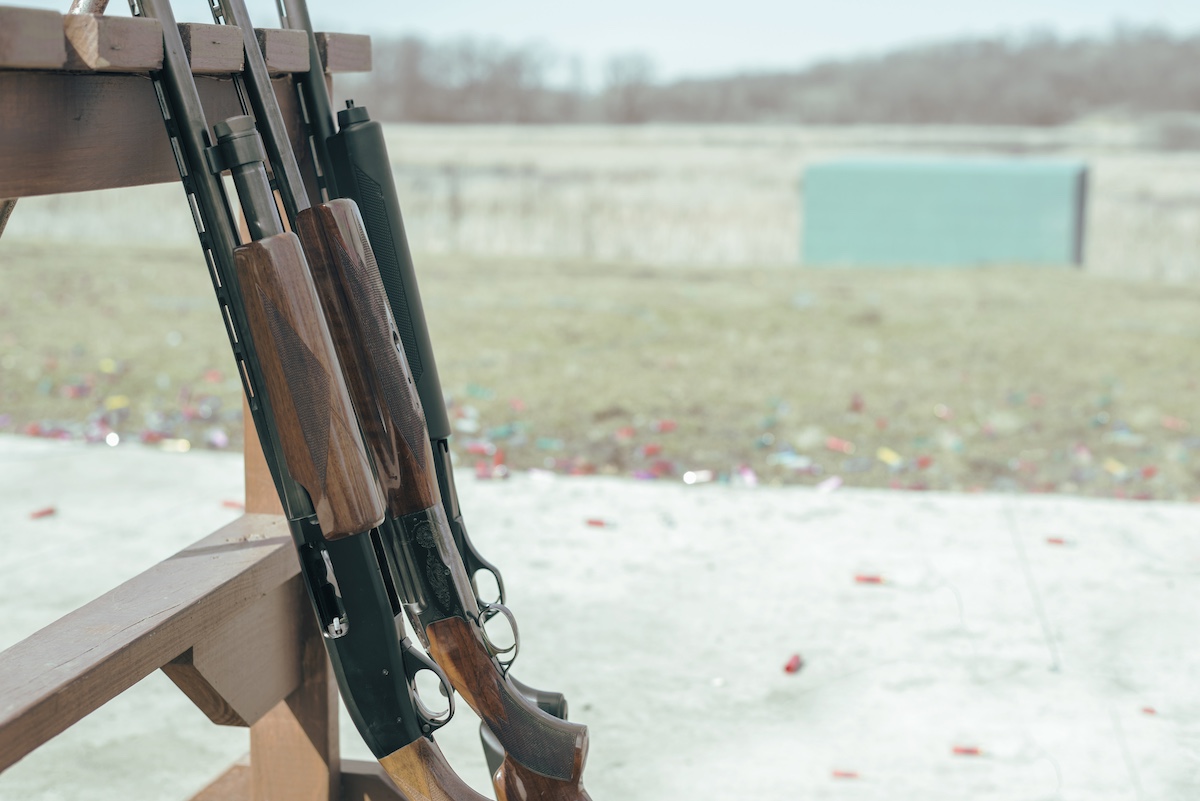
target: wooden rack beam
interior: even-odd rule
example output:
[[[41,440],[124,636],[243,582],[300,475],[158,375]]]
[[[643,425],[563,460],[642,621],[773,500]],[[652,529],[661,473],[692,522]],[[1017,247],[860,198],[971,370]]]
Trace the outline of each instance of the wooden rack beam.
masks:
[[[285,521],[278,515],[248,514],[0,653],[0,772],[160,667],[214,723],[251,727],[251,759],[232,766],[192,801],[247,801],[285,797],[293,801],[404,801],[377,763],[342,762],[338,754],[336,686],[298,574],[298,564]]]
[[[62,15],[52,11],[9,7],[0,7],[0,67],[32,69],[58,69],[63,67],[66,61],[65,35],[63,31]]]
[[[66,69],[83,71],[121,71],[159,69],[162,63],[162,38],[161,27],[157,20],[127,17],[112,17],[89,14],[63,16],[63,22],[67,48]]]
[[[0,69],[64,70],[142,72],[162,67],[162,40],[160,23],[154,19],[85,14],[65,16],[52,11],[0,6]],[[194,72],[200,75],[241,71],[243,59],[241,33],[233,26],[183,22],[178,26]],[[301,30],[255,29],[270,72],[277,73],[309,72],[306,36]],[[371,67],[370,36],[338,33],[317,33],[318,45],[327,73],[369,71]]]
[[[170,182],[179,178],[167,137],[149,133],[163,130],[157,99],[147,73],[162,66],[161,28],[157,20],[91,15],[66,15],[33,9],[0,7],[0,199]],[[244,112],[229,74],[243,69],[243,41],[236,27],[184,22],[179,27],[210,123]],[[255,29],[267,62],[302,171],[308,174],[310,153],[300,129],[298,104],[290,75],[309,71],[305,34],[292,30]],[[371,55],[369,36],[320,33],[317,40],[328,72],[369,71]]]
[[[6,678],[0,686],[0,771],[150,674],[194,648],[206,648],[223,629],[253,609],[271,616],[259,625],[278,625],[295,639],[296,623],[280,620],[288,605],[276,603],[275,594],[299,594],[298,564],[286,524],[280,516],[246,515],[0,653],[0,674]],[[295,656],[297,647],[294,643],[280,655],[263,650],[255,655],[273,663],[264,670],[274,676],[262,694],[284,697],[294,689],[299,674],[282,664]]]
[[[0,199],[179,181],[179,174],[162,120],[154,87],[147,76],[139,74],[78,74],[55,72],[0,71]],[[230,77],[198,76],[196,81],[210,124],[244,112]],[[296,95],[289,77],[274,78],[273,82],[302,171],[308,171],[309,149],[304,145]]]

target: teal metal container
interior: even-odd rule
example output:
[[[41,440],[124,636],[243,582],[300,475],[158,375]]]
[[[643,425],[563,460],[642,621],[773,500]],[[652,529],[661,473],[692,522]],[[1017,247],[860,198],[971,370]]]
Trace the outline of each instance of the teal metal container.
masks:
[[[804,172],[802,183],[803,227],[801,260],[808,266],[962,266],[996,264],[1061,265],[1082,263],[1087,166],[1077,161],[1007,159],[872,159],[814,164]]]

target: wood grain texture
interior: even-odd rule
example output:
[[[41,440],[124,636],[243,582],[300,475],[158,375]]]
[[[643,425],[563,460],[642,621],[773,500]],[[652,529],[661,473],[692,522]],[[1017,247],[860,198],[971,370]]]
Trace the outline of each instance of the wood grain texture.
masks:
[[[267,29],[255,28],[256,38],[270,73],[275,74],[289,72],[308,72],[310,67],[307,32],[297,30]]]
[[[440,498],[422,406],[356,204],[352,200],[338,199],[315,207],[300,215],[299,234],[307,254],[315,285],[327,317],[336,352],[341,362],[351,400],[363,428],[364,442],[373,461],[389,516],[398,517],[439,505]]]
[[[459,778],[447,762],[439,747],[430,739],[419,738],[413,742],[380,760],[380,764],[405,797],[413,801],[480,801],[486,798],[477,793]]]
[[[42,72],[0,71],[0,199],[177,181],[179,176],[149,77],[136,74],[75,74]],[[196,81],[209,122],[243,113],[230,79],[201,76]],[[301,168],[311,170],[311,153],[306,149],[296,93],[289,76],[272,81]],[[185,202],[181,189],[179,202]]]
[[[279,433],[282,455],[291,475],[310,495],[325,538],[334,539],[366,531],[382,523],[384,512],[382,499],[366,456],[332,341],[296,234],[284,233],[244,245],[235,250],[235,260],[249,324],[266,386],[254,388],[268,397]]]
[[[298,578],[275,589],[229,618],[216,629],[162,669],[183,692],[217,725],[248,726],[256,722],[275,706],[279,699],[288,697],[302,682],[302,661],[301,620],[311,614],[302,581]]]
[[[49,10],[0,6],[0,68],[45,70],[142,71],[158,68],[162,61],[161,35],[152,36],[150,26],[159,31],[157,20],[87,13],[64,15]],[[190,22],[177,24],[193,73],[211,75],[241,72],[244,62],[241,32],[234,26]],[[303,32],[277,29],[255,29],[270,73],[307,72],[310,68],[307,49],[307,36]],[[317,33],[318,44],[326,72],[366,72],[371,70],[371,44],[369,36],[343,33]]]
[[[193,653],[190,649],[174,660],[162,666],[162,670],[193,704],[202,711],[211,722],[217,725],[247,727],[251,725],[223,698],[221,694],[193,665]]]
[[[223,773],[190,799],[188,801],[249,801],[251,790],[251,771],[248,756],[232,765]]]
[[[260,443],[256,436],[245,436],[244,441],[245,511],[252,514],[284,514],[284,510],[268,466]],[[247,401],[243,393],[243,421],[246,433],[255,431],[253,418]]]
[[[158,21],[146,18],[124,17],[89,14],[64,15],[63,22],[67,45],[66,69],[100,71],[145,71],[161,69],[163,60],[162,30]]]
[[[58,69],[63,67],[67,58],[62,15],[54,11],[15,7],[0,6],[0,68],[23,69]]]
[[[144,76],[0,72],[0,92],[6,113],[0,114],[0,194],[14,197],[159,182],[179,178],[150,80]]]
[[[285,521],[273,516],[247,515],[2,652],[0,660],[0,771],[219,629],[222,624],[261,597],[298,575],[298,563]]]
[[[200,23],[182,23],[178,25],[193,74],[227,74],[241,72],[244,68],[244,45],[240,29],[235,26]],[[307,35],[300,31],[255,28],[255,34],[270,73],[274,74],[310,71],[307,47]]]
[[[316,37],[320,55],[326,73],[365,72],[371,71],[372,61],[371,38],[366,35],[326,32],[317,32]]]
[[[193,74],[228,74],[242,71],[244,64],[243,38],[239,29],[232,26],[203,23],[179,23],[178,28]]]
[[[163,60],[161,29],[158,20],[88,13],[61,15],[53,11],[0,6],[0,68],[21,69],[56,69],[125,72],[142,72],[160,68]],[[193,74],[215,75],[240,72],[245,64],[241,32],[234,26],[190,22],[177,24]],[[255,28],[256,37],[271,74],[306,72],[310,70],[307,36],[303,31]],[[332,33],[323,35],[336,68],[330,72],[370,71],[370,40],[368,36]]]
[[[341,801],[411,801],[400,790],[378,762],[371,762],[356,760],[342,760]]]
[[[429,654],[443,669],[451,683],[504,746],[510,764],[504,778],[507,786],[541,787],[556,794],[529,797],[551,799],[578,799],[587,797],[581,784],[588,748],[588,732],[585,726],[555,718],[540,710],[514,688],[501,674],[488,655],[476,627],[464,620],[452,617],[430,624],[425,631],[429,644]]]
[[[338,703],[337,687],[322,638],[306,599],[304,611],[300,618],[303,649],[301,666],[304,679],[300,686],[251,727],[250,735],[251,801],[340,801],[341,770],[339,754]]]
[[[507,755],[493,778],[493,785],[498,801],[532,801],[575,798],[584,801],[590,801],[590,797],[584,789],[569,782],[563,782],[524,770]]]
[[[334,797],[344,801],[410,801],[399,790],[377,762],[357,760],[341,760],[340,783],[340,795]],[[252,789],[251,765],[248,756],[228,767],[225,772],[188,801],[250,801]]]

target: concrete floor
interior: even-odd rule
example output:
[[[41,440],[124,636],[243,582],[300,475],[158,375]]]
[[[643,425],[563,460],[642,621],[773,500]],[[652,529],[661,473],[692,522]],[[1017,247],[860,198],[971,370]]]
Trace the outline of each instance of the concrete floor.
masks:
[[[585,781],[596,801],[648,799],[1194,799],[1200,788],[1200,506],[1098,501],[1042,496],[958,495],[679,484],[523,475],[499,483],[462,476],[460,489],[468,524],[481,551],[503,569],[524,643],[514,674],[531,684],[566,691],[574,719],[589,725],[593,741]],[[0,618],[0,648],[8,646],[238,515],[222,503],[241,496],[241,458],[222,453],[169,454],[135,445],[113,448],[0,437]],[[186,799],[247,749],[246,731],[213,727],[164,676],[155,674],[0,776],[0,800]],[[464,778],[486,791],[487,779],[470,711],[459,703],[459,714],[438,740]],[[341,737],[346,756],[370,758],[351,726]],[[804,659],[799,673],[782,670],[793,653]],[[31,513],[53,506],[56,514],[32,519]]]

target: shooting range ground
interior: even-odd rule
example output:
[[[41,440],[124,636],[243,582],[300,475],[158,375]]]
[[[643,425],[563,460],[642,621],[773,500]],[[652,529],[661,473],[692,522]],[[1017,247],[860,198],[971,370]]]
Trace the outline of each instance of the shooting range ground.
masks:
[[[1042,496],[923,494],[854,489],[823,493],[808,488],[664,485],[619,478],[518,475],[508,481],[478,481],[468,472],[458,484],[475,543],[503,569],[524,642],[513,674],[532,684],[566,692],[574,719],[590,725],[592,747],[584,780],[593,797],[645,801],[668,799],[898,799],[902,801],[1010,801],[1014,798],[1181,801],[1195,797],[1200,698],[1194,632],[1200,623],[1199,506]],[[147,448],[108,448],[0,435],[0,514],[24,558],[0,563],[2,649],[238,515],[222,502],[240,493],[241,458],[233,453],[167,453]],[[0,798],[6,801],[114,801],[131,798],[186,799],[248,749],[246,729],[213,726],[163,674],[155,673],[1,775]],[[488,781],[473,714],[463,703],[438,740],[462,778],[486,793]],[[371,758],[345,717],[341,749],[349,758]]]
[[[1197,496],[1195,414],[1200,287],[1118,279],[1067,269],[992,268],[966,271],[663,267],[421,256],[422,289],[445,390],[451,397],[460,470],[477,464],[680,480],[689,472],[738,479],[753,474],[764,483],[816,484],[838,475],[847,485],[920,489],[1030,491],[1184,500]],[[196,250],[32,245],[12,241],[0,245],[0,270],[7,289],[1,319],[0,430],[103,441],[112,427],[122,443],[145,441],[156,447],[241,447],[240,393],[206,275]]]

